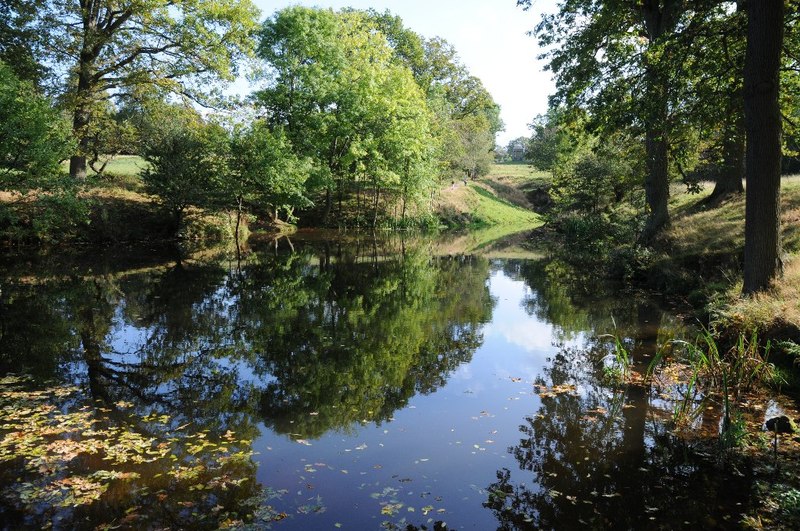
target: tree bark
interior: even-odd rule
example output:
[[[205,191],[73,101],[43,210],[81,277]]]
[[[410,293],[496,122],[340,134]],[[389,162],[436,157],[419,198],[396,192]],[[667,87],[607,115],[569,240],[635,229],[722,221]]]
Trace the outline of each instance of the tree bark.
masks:
[[[325,206],[322,215],[321,223],[323,226],[327,226],[329,217],[332,209],[332,193],[330,185],[326,188],[325,201]]]
[[[668,142],[666,138],[666,131],[660,127],[653,127],[646,132],[646,140],[647,173],[645,177],[645,195],[649,213],[641,239],[644,243],[648,243],[663,229],[669,225],[668,201],[669,197],[668,150]]]
[[[88,57],[86,53],[82,53],[78,64],[78,78],[75,96],[75,106],[73,114],[73,124],[72,128],[73,134],[78,139],[78,151],[70,159],[70,177],[79,180],[85,180],[87,173],[87,163],[86,154],[89,150],[89,140],[88,129],[91,119],[92,82],[91,84],[92,71],[91,64],[92,58]]]
[[[744,269],[743,294],[750,294],[767,289],[772,281],[782,273],[780,230],[781,125],[779,103],[779,72],[783,38],[784,0],[759,0],[747,2],[748,32],[744,76],[745,125],[747,134],[746,195]]]
[[[646,160],[645,195],[649,213],[641,238],[642,243],[649,243],[663,229],[669,225],[668,201],[669,197],[669,176],[668,165],[669,145],[667,123],[669,113],[668,90],[668,80],[658,71],[658,66],[648,62],[645,66],[646,86],[646,99],[644,112]],[[651,46],[662,38],[666,33],[674,28],[677,12],[681,3],[674,0],[659,1],[655,0],[644,0],[639,8],[647,35]]]
[[[735,117],[731,125],[725,132],[725,138],[723,142],[723,158],[721,171],[708,202],[713,203],[720,201],[732,195],[743,193],[744,189],[742,181],[745,176],[745,134],[742,110],[740,106],[734,106],[733,112]]]

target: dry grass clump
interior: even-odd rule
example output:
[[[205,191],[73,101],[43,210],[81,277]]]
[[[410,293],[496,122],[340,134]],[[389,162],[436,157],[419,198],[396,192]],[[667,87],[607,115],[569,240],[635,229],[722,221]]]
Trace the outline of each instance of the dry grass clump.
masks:
[[[741,330],[764,331],[793,329],[800,331],[800,256],[794,255],[785,263],[783,277],[775,281],[770,290],[748,297],[741,297],[741,283],[736,283],[729,291],[730,302],[728,306],[719,312],[722,320]]]

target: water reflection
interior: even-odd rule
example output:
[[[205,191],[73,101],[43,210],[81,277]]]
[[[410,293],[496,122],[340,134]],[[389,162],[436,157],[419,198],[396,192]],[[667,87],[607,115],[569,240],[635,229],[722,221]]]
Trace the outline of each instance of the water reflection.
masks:
[[[91,411],[112,441],[126,430],[148,439],[148,451],[170,451],[151,463],[116,463],[113,471],[139,474],[135,482],[111,479],[95,503],[56,512],[60,527],[127,522],[133,526],[213,527],[261,517],[282,528],[431,528],[435,526],[484,528],[667,527],[707,517],[706,525],[724,522],[736,502],[747,504],[746,489],[724,476],[719,480],[664,426],[671,407],[645,386],[616,386],[605,377],[609,344],[601,335],[614,332],[631,352],[635,371],[644,372],[658,344],[681,329],[679,323],[638,294],[616,293],[555,260],[489,259],[476,255],[433,256],[431,243],[354,237],[347,241],[316,240],[253,243],[254,251],[240,260],[211,255],[190,258],[153,252],[95,258],[35,258],[3,266],[0,299],[0,372],[33,374],[32,392],[78,386],[63,411]],[[46,487],[73,475],[91,476],[104,466],[101,452],[63,462],[65,471],[52,476],[26,465],[22,455],[0,459],[0,477],[7,486],[0,507],[0,520],[36,527],[53,518],[53,509],[30,510],[15,493],[21,476]],[[49,448],[56,439],[89,440],[94,436],[74,431],[42,435],[41,445]],[[222,471],[211,465],[238,451],[237,465]],[[184,476],[194,459],[207,464],[192,480]],[[563,390],[538,395],[534,387]],[[14,400],[14,393],[1,392],[0,400]],[[276,490],[259,491],[257,481]],[[262,455],[249,458],[250,445]]]
[[[496,480],[487,486],[484,506],[494,513],[501,529],[664,529],[733,526],[747,510],[749,501],[748,479],[733,471],[716,468],[687,442],[672,435],[668,425],[671,404],[665,403],[646,383],[616,385],[608,381],[605,360],[611,349],[610,344],[595,336],[583,349],[561,348],[544,368],[536,383],[543,389],[539,411],[524,418],[518,443],[507,449],[519,465],[517,470],[505,466],[496,472]],[[644,376],[650,361],[663,341],[664,330],[675,332],[677,323],[654,306],[640,301],[629,305],[630,318],[614,321],[615,333],[621,337],[631,356],[634,372]],[[575,321],[608,327],[609,323],[598,322],[598,304],[578,312],[561,296],[546,305],[538,299],[542,292],[526,299],[526,307],[540,311],[555,310],[565,318],[562,330],[571,334]]]
[[[408,252],[399,260],[380,260],[374,255],[363,261],[358,255],[332,254],[327,246],[316,253],[294,255],[288,260],[279,256],[246,269],[237,279],[238,313],[234,321],[243,341],[254,354],[254,372],[269,383],[262,389],[260,410],[267,425],[280,433],[288,433],[299,438],[315,438],[332,429],[345,429],[355,422],[388,420],[416,393],[430,393],[446,383],[447,376],[462,363],[468,362],[481,341],[480,326],[491,317],[492,303],[485,285],[488,262],[475,258],[434,260],[422,252]]]

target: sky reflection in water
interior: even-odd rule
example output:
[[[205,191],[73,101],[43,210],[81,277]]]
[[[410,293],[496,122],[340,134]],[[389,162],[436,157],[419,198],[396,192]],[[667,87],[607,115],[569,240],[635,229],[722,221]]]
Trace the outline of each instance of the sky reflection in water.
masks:
[[[193,429],[252,437],[256,480],[275,494],[267,503],[287,517],[271,524],[276,529],[356,529],[433,527],[438,520],[450,528],[627,527],[718,525],[748,503],[732,482],[714,480],[670,437],[647,389],[617,389],[603,382],[603,360],[610,346],[597,336],[614,331],[626,340],[640,369],[654,351],[659,335],[676,330],[676,322],[647,300],[604,296],[601,287],[580,285],[555,262],[488,259],[477,256],[432,258],[426,249],[406,248],[396,257],[373,245],[355,249],[335,243],[315,243],[287,253],[259,252],[240,268],[225,262],[182,264],[91,277],[86,271],[53,277],[43,270],[38,285],[9,278],[2,299],[4,329],[0,357],[5,372],[27,370],[45,378],[56,376],[78,382],[94,399],[130,401],[141,415],[156,411],[170,415],[174,426],[190,422]],[[541,390],[562,385],[561,391],[540,397]]]

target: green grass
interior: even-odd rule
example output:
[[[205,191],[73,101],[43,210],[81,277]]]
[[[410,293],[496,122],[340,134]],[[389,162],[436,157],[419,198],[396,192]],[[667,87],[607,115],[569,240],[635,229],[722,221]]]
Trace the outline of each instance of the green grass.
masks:
[[[479,186],[471,185],[465,200],[469,207],[473,225],[483,226],[490,225],[530,225],[537,226],[542,224],[540,216],[530,210],[520,207],[507,200],[500,197],[491,191]]]
[[[494,164],[490,170],[488,177],[493,180],[507,183],[513,186],[524,189],[529,188],[534,184],[549,183],[551,177],[550,173],[536,170],[526,163],[504,163],[502,164]]]
[[[147,167],[147,163],[141,157],[133,155],[118,155],[108,162],[104,172],[116,176],[133,177],[139,175],[143,169]]]
[[[735,335],[737,331],[751,332],[758,331],[762,336],[782,339],[788,334],[800,334],[800,208],[800,176],[788,176],[782,180],[781,200],[782,212],[782,240],[784,253],[784,276],[776,281],[769,291],[750,297],[741,297],[741,264],[744,252],[745,198],[743,194],[729,199],[715,207],[705,206],[701,200],[711,192],[712,185],[706,185],[704,192],[698,195],[690,195],[679,189],[674,189],[671,204],[673,223],[667,234],[670,249],[659,258],[664,270],[684,279],[683,290],[694,282],[697,292],[689,295],[706,302],[719,330]]]

